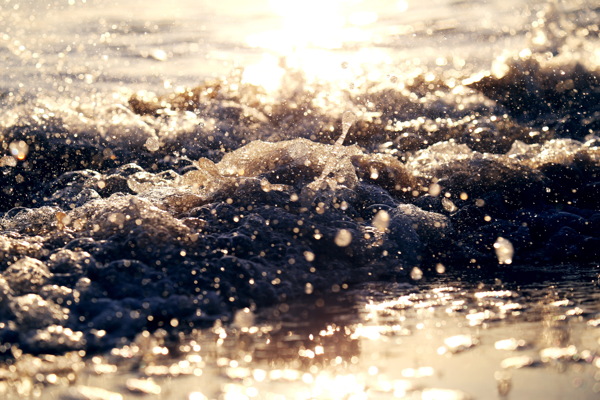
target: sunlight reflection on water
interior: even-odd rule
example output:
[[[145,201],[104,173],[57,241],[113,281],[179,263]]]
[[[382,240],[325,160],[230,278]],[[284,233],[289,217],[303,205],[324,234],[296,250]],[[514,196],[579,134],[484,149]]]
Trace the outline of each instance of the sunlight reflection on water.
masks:
[[[97,90],[106,85],[110,88],[125,83],[155,90],[166,82],[193,85],[208,76],[221,76],[238,67],[253,69],[245,76],[248,82],[277,88],[280,63],[304,71],[308,77],[332,81],[347,80],[368,72],[386,76],[385,65],[398,67],[408,62],[414,68],[421,64],[456,67],[467,63],[484,67],[492,56],[524,43],[525,37],[519,30],[532,11],[541,8],[536,2],[526,5],[519,1],[495,1],[489,4],[472,3],[467,7],[447,0],[430,0],[422,2],[389,0],[308,2],[299,3],[287,0],[263,0],[249,2],[230,0],[216,2],[181,0],[165,3],[155,0],[104,1],[94,0],[65,2],[7,0],[0,13],[0,21],[4,26],[0,43],[7,56],[7,72],[0,82],[6,88],[39,86],[40,90],[92,87]],[[345,62],[352,67],[343,72],[340,65]],[[512,32],[499,34],[486,39],[492,32]]]
[[[535,284],[497,286],[493,284],[472,285],[450,280],[446,283],[426,282],[419,288],[406,285],[375,283],[328,298],[308,296],[301,302],[255,314],[248,310],[241,311],[236,324],[229,326],[218,324],[211,330],[202,330],[172,341],[159,332],[152,335],[144,332],[134,343],[115,350],[110,355],[93,357],[91,361],[71,361],[81,372],[80,384],[67,389],[72,398],[81,398],[99,388],[124,399],[131,393],[186,399],[370,399],[450,399],[491,398],[509,394],[514,399],[527,399],[532,390],[544,398],[558,399],[567,387],[582,398],[592,398],[599,388],[598,330],[593,326],[600,313],[597,286],[586,279],[541,287]],[[30,366],[31,372],[58,394],[65,383],[64,371],[36,370]],[[27,391],[22,381],[6,379],[0,387],[9,395],[15,388]],[[482,313],[478,325],[470,324],[470,316]],[[505,304],[522,304],[504,310]],[[583,312],[571,312],[582,307]]]

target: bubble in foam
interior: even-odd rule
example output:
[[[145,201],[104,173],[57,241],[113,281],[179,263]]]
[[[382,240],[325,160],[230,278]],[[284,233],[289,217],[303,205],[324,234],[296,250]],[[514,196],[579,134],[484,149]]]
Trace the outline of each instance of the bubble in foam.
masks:
[[[350,231],[346,229],[342,229],[338,231],[334,240],[336,245],[340,247],[346,247],[351,243],[352,239],[352,235]]]
[[[510,241],[502,237],[498,237],[494,244],[494,248],[498,259],[499,264],[511,264],[514,253],[514,247]]]

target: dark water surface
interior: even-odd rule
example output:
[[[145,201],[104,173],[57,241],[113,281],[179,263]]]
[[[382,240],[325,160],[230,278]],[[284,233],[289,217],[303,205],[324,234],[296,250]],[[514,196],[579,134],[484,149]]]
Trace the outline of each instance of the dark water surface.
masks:
[[[140,398],[183,399],[465,399],[596,398],[600,392],[600,317],[598,290],[600,267],[600,9],[595,2],[447,1],[218,1],[0,1],[0,140],[0,393],[7,398],[105,399]]]

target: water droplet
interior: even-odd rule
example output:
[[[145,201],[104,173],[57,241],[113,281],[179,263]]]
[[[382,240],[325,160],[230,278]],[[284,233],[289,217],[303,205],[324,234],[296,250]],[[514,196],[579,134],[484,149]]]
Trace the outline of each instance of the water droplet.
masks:
[[[423,271],[419,268],[418,267],[414,267],[411,271],[410,275],[411,279],[415,280],[419,280],[422,279],[423,275]]]
[[[10,152],[14,158],[20,161],[23,161],[26,157],[28,153],[29,149],[29,148],[28,144],[24,141],[20,140],[22,141],[14,141],[10,143],[9,148]]]
[[[445,210],[451,213],[456,212],[458,209],[456,205],[450,200],[444,197],[443,199],[442,197],[442,205]]]
[[[352,240],[352,233],[348,230],[344,229],[342,229],[338,231],[334,240],[336,245],[340,247],[344,247],[348,246],[351,242]]]
[[[372,223],[374,227],[382,233],[386,231],[389,225],[390,220],[390,216],[388,212],[384,210],[379,210],[381,211],[378,211],[374,218]]]
[[[167,52],[161,49],[157,48],[151,50],[148,55],[149,57],[154,59],[158,61],[166,61],[168,57],[168,56]]]
[[[440,185],[436,183],[432,183],[429,188],[429,194],[432,196],[437,197],[441,192],[441,187]]]
[[[144,145],[149,151],[154,152],[160,149],[160,145],[159,141],[157,137],[152,136],[148,138]]]
[[[313,252],[309,251],[305,251],[303,254],[306,260],[306,261],[310,262],[314,261],[315,257],[315,254]]]
[[[313,285],[309,282],[308,281],[305,285],[305,293],[308,295],[312,294],[314,289]]]
[[[495,250],[499,264],[512,264],[512,258],[514,254],[514,249],[512,243],[508,240],[499,236],[494,245]]]
[[[246,307],[246,308],[236,311],[234,316],[233,325],[238,328],[248,328],[254,325],[254,318],[255,320],[254,314],[250,309]]]
[[[379,171],[375,168],[371,167],[370,170],[370,178],[374,180],[378,179],[379,175]]]

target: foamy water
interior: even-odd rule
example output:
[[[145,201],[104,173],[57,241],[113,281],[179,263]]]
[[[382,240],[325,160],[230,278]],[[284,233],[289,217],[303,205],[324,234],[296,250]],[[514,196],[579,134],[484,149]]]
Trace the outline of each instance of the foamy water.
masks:
[[[0,389],[8,395],[44,396],[44,392],[63,399],[170,390],[161,377],[202,375],[227,378],[204,391],[187,381],[179,392],[189,398],[261,398],[261,393],[293,398],[486,398],[490,392],[525,399],[554,365],[577,370],[586,376],[563,390],[591,399],[597,391],[597,287],[600,235],[600,62],[598,12],[593,2],[4,2],[0,12],[0,53],[4,63],[0,79],[0,128],[4,152],[0,158],[0,343],[7,377]],[[546,317],[535,321],[537,328],[557,319],[573,322],[545,342],[550,327],[535,337],[511,333],[495,349],[535,350],[501,359],[485,357],[495,335],[524,330],[541,308]],[[467,354],[481,355],[479,362],[494,378],[479,387],[451,373]],[[435,353],[384,356],[388,344],[402,353],[406,344],[433,337]],[[512,369],[534,371],[531,385],[513,380]],[[110,383],[76,383],[77,377],[110,374]],[[131,371],[130,381],[118,384],[113,371]],[[295,384],[281,391],[275,387],[284,380]],[[398,362],[405,366],[400,375],[389,366]]]

